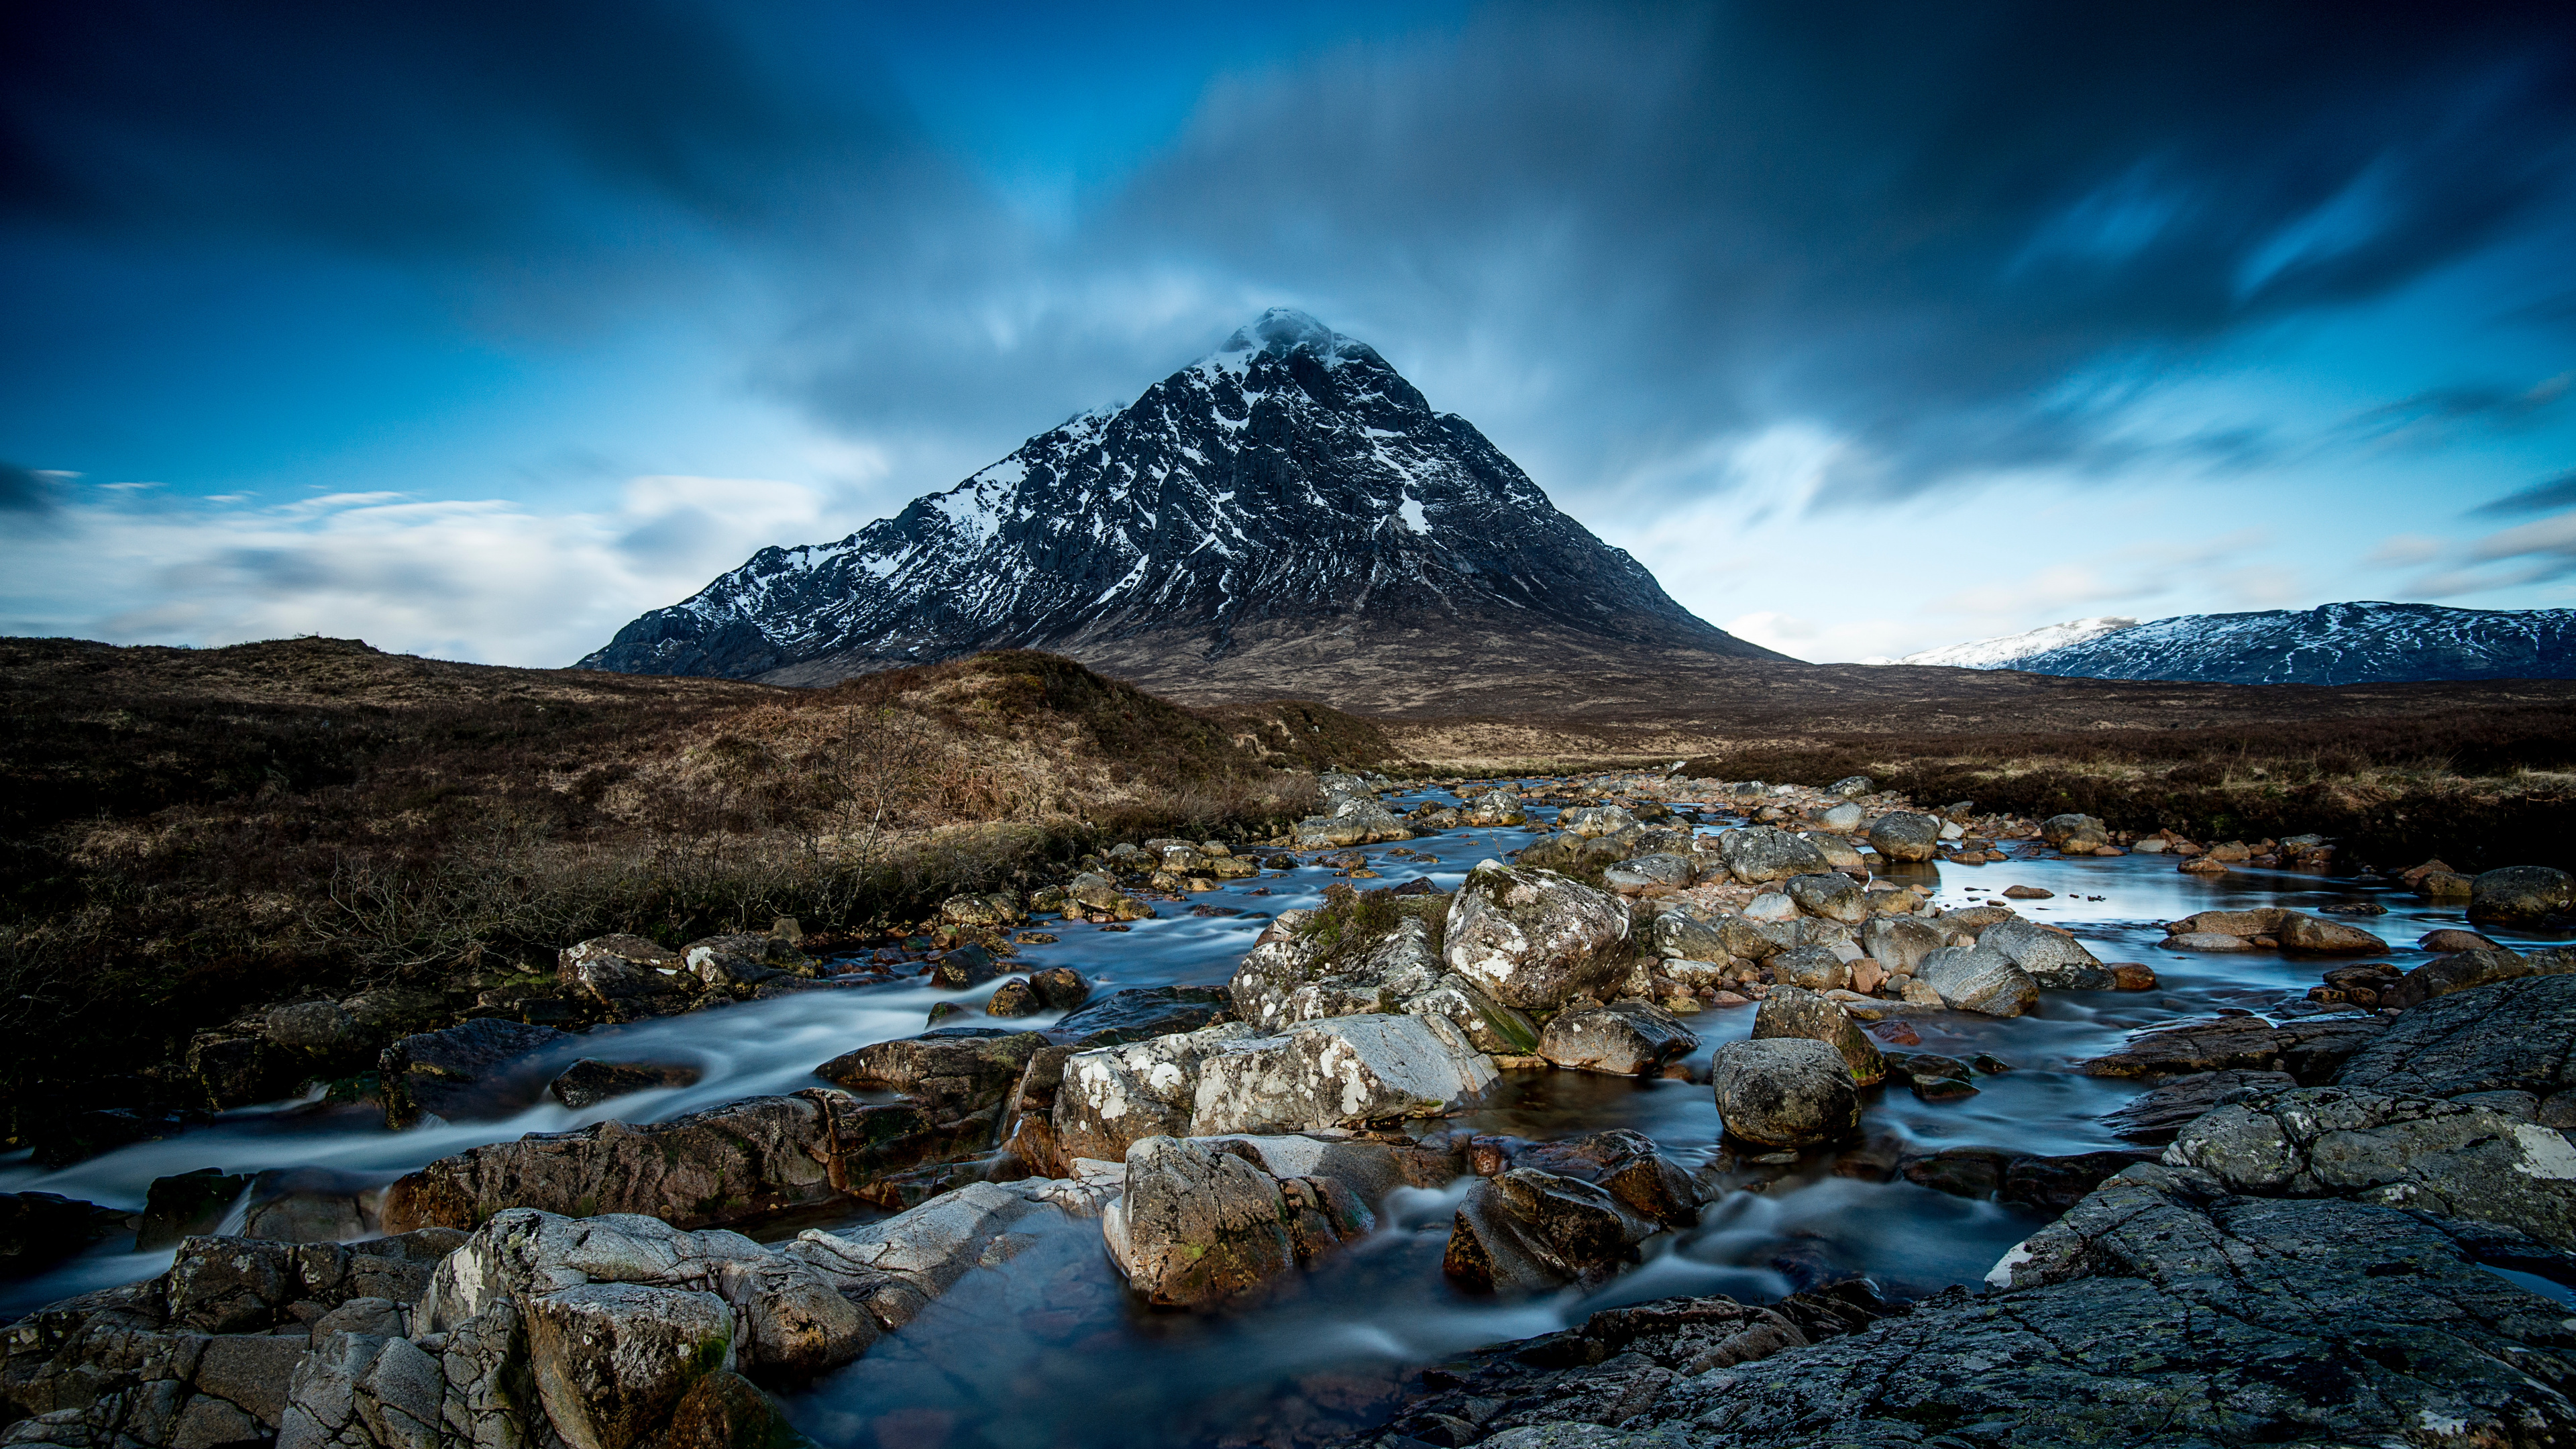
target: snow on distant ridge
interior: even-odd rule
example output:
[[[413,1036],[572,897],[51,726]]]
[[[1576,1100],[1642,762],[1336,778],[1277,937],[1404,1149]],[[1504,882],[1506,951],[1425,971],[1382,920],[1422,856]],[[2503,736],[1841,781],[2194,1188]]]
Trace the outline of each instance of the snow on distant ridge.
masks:
[[[2141,621],[2133,617],[2097,616],[2054,624],[2012,635],[1991,637],[1918,652],[1887,662],[1904,665],[2002,669],[2030,656],[2140,625]]]

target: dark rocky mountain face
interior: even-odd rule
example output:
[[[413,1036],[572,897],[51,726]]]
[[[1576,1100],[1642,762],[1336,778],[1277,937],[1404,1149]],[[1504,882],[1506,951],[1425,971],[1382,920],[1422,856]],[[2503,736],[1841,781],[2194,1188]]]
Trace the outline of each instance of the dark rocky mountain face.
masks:
[[[765,549],[685,602],[641,616],[580,665],[629,673],[724,676],[805,685],[997,647],[1040,647],[1142,676],[1188,677],[1265,653],[1348,663],[1395,648],[1468,666],[1497,647],[1516,654],[1487,662],[1522,666],[1553,649],[1570,657],[1680,652],[1693,657],[1781,659],[1701,621],[1667,597],[1648,570],[1565,515],[1466,419],[1437,412],[1372,349],[1292,310],[1273,309],[1210,356],[1162,380],[1126,409],[1086,414],[1038,436],[983,472],[831,544]],[[1309,644],[1318,634],[1343,641],[1319,655]]]
[[[1995,666],[2038,673],[2115,679],[2257,684],[2341,685],[2455,680],[2576,678],[2576,610],[2493,611],[2378,602],[2323,605],[2315,610],[2184,616],[2152,621]]]

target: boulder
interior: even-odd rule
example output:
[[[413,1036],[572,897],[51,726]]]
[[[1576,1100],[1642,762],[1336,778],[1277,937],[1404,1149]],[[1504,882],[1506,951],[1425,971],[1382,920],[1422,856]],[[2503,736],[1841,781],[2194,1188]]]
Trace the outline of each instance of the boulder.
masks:
[[[1851,967],[1841,955],[1828,946],[1801,946],[1770,957],[1768,969],[1774,981],[1810,991],[1848,989],[1851,984]]]
[[[729,1371],[718,1371],[701,1377],[674,1408],[662,1449],[814,1449],[812,1442],[796,1430],[774,1402],[747,1378]]]
[[[1481,1291],[1538,1292],[1568,1284],[1597,1287],[1637,1260],[1637,1245],[1657,1233],[1659,1225],[1633,1212],[1602,1186],[1529,1168],[1514,1167],[1475,1183],[1456,1211],[1443,1262],[1444,1273],[1461,1284]]]
[[[1499,786],[1479,796],[1469,804],[1463,814],[1463,823],[1472,827],[1514,826],[1525,823],[1526,817],[1522,798],[1516,789]]]
[[[2528,976],[2564,974],[2572,965],[2561,953],[2535,953],[2529,957],[2497,946],[2459,951],[2420,965],[2377,993],[2379,1005],[2403,1009],[2413,1007],[2435,998],[2498,982]]]
[[[1604,1006],[1572,1006],[1548,1020],[1535,1053],[1558,1067],[1629,1076],[1653,1076],[1697,1049],[1700,1038],[1666,1011],[1645,1001],[1627,1000]]]
[[[1275,1037],[1240,1036],[1218,1041],[1198,1061],[1187,1136],[1292,1132],[1446,1114],[1481,1101],[1499,1078],[1489,1060],[1450,1022],[1439,1016],[1358,1015],[1305,1024]]]
[[[2000,953],[2027,974],[2043,989],[2109,990],[2114,984],[2114,973],[2070,934],[2016,918],[1987,928],[1978,935],[1977,945]]]
[[[1757,885],[1832,870],[1832,866],[1814,844],[1795,834],[1766,825],[1723,831],[1717,837],[1717,849],[1729,872],[1741,883]]]
[[[994,1028],[942,1028],[911,1037],[871,1043],[815,1067],[815,1075],[845,1089],[889,1089],[917,1101],[936,1122],[949,1122],[997,1105],[1017,1082],[1035,1053],[1048,1044],[1037,1032],[1012,1032]]]
[[[1858,805],[1847,801],[1827,808],[1817,813],[1814,819],[1820,828],[1837,836],[1847,835],[1860,829],[1867,813]]]
[[[326,1000],[297,1003],[270,1008],[266,1014],[260,1032],[270,1044],[325,1061],[338,1060],[363,1047],[368,1037],[355,1015],[340,1003]]]
[[[2169,935],[2161,944],[2165,949],[2210,953],[2228,953],[2249,952],[2261,949],[2249,938],[2220,932],[2196,931]]]
[[[1733,954],[1719,923],[1711,918],[1699,907],[1665,911],[1654,917],[1648,927],[1647,936],[1651,951],[1662,957],[1701,961],[1721,960]]]
[[[1947,947],[1928,953],[1916,967],[1914,978],[1938,993],[1945,1007],[2011,1018],[2022,1014],[2037,1002],[2038,986],[2031,976],[2000,951],[1981,947]]]
[[[738,996],[765,984],[789,978],[812,978],[820,969],[796,947],[774,935],[753,933],[726,933],[688,943],[680,952],[684,968],[704,986]]]
[[[1800,833],[1800,838],[1812,845],[1824,859],[1831,870],[1860,878],[1868,874],[1867,865],[1860,851],[1842,834],[1812,831]],[[1857,813],[1857,807],[1843,806],[1828,814],[1839,814],[1842,810]]]
[[[2576,1150],[2562,1133],[2481,1105],[2342,1087],[2295,1088],[2219,1107],[2181,1129],[2163,1158],[2169,1166],[2207,1171],[2232,1192],[2269,1196],[2338,1196],[2430,1213],[2503,1224],[2563,1249],[2576,1246]]]
[[[2195,1073],[2174,1079],[2139,1096],[2102,1120],[2123,1140],[2152,1145],[2169,1144],[2183,1127],[2221,1105],[2296,1087],[2297,1080],[2285,1072],[2233,1069]]]
[[[2313,954],[2381,954],[2388,950],[2386,943],[2375,935],[2357,928],[2296,911],[2284,911],[2274,933],[2283,950]]]
[[[1050,1040],[1087,1049],[1204,1029],[1225,1017],[1233,1005],[1228,988],[1205,986],[1168,986],[1119,990],[1083,1006],[1043,1030]]]
[[[951,925],[994,928],[1018,925],[1028,918],[1020,898],[1010,891],[998,891],[982,895],[964,894],[950,897],[942,903],[939,913],[941,921]],[[1197,864],[1203,866],[1205,862],[1202,858]]]
[[[1943,823],[1937,817],[1911,812],[1891,812],[1870,823],[1867,834],[1871,846],[1890,862],[1927,862],[1936,858]]]
[[[1657,889],[1680,889],[1689,887],[1696,878],[1696,868],[1689,856],[1666,852],[1649,854],[1617,862],[1604,868],[1602,878],[1607,888],[1624,895],[1634,895]]]
[[[1786,884],[1787,893],[1803,912],[1809,915],[1857,926],[1871,918],[1862,887],[1848,875],[1834,872],[1791,877]]]
[[[1638,825],[1638,820],[1626,809],[1616,806],[1605,805],[1567,809],[1561,812],[1557,821],[1560,828],[1574,835],[1590,838],[1609,836]]]
[[[213,1232],[251,1184],[252,1174],[225,1174],[212,1167],[155,1179],[149,1186],[135,1245],[138,1252],[173,1246],[183,1238]]]
[[[808,1229],[777,1255],[815,1273],[879,1329],[890,1332],[905,1325],[977,1266],[1006,1259],[1027,1242],[1027,1226],[1063,1220],[1058,1214],[1097,1218],[1120,1181],[1114,1176],[1088,1182],[1033,1180],[1017,1183],[971,1182],[881,1222],[838,1232]]]
[[[660,1428],[698,1378],[734,1367],[733,1318],[729,1305],[712,1293],[628,1283],[599,1283],[569,1287],[531,1299],[525,1307],[530,1363],[547,1418],[573,1449],[626,1449]]]
[[[1152,1136],[1190,1136],[1201,1061],[1229,1042],[1257,1037],[1254,1029],[1237,1021],[1191,1031],[1079,1051],[1065,1060],[1052,1114],[1052,1131],[1063,1157],[1122,1161],[1131,1144]]]
[[[2442,928],[2425,933],[2416,943],[2418,949],[2446,954],[2481,949],[2502,949],[2497,942],[2480,934],[2454,928]]]
[[[557,979],[603,1005],[657,1004],[663,1000],[684,1000],[690,991],[682,984],[684,965],[679,954],[632,934],[615,934],[588,939],[558,951]]]
[[[1126,1160],[1123,1195],[1103,1212],[1103,1235],[1111,1257],[1132,1288],[1154,1303],[1170,1306],[1202,1306],[1240,1294],[1367,1232],[1373,1219],[1349,1188],[1331,1178],[1277,1178],[1228,1146],[1152,1136],[1131,1146]]]
[[[1865,924],[1859,937],[1864,951],[1892,974],[1911,974],[1925,957],[1951,943],[1951,933],[1930,921],[1880,916]]]
[[[2067,813],[2050,817],[2041,823],[2041,839],[2052,848],[2072,853],[2079,850],[2086,851],[2110,843],[2110,835],[2106,824],[2098,818],[2083,814]]]
[[[2441,996],[2406,1010],[2349,1055],[2331,1079],[2334,1085],[2362,1088],[2389,1095],[2450,1098],[2473,1092],[2526,1091],[2544,1099],[2576,1087],[2576,976],[2560,974],[2511,979]]]
[[[1621,900],[1550,872],[1513,869],[1488,860],[1477,865],[1452,900],[1445,924],[1445,958],[1449,969],[1503,1005],[1523,1010],[1553,1010],[1579,994],[1600,994],[1625,976],[1631,957],[1629,910]]]
[[[483,1017],[448,1029],[401,1038],[383,1050],[378,1067],[388,1127],[402,1129],[430,1116],[450,1121],[467,1121],[506,1116],[533,1103],[559,1067],[575,1053],[579,1040],[554,1028]]]
[[[1887,1064],[1880,1051],[1839,1002],[1796,987],[1780,986],[1767,993],[1757,1008],[1750,1039],[1805,1039],[1824,1043],[1838,1052],[1856,1085],[1874,1085],[1887,1077]]]
[[[2089,1076],[2154,1077],[2228,1070],[2287,1072],[2303,1084],[2321,1085],[2389,1028],[2389,1021],[2374,1015],[2336,1014],[2291,1019],[2277,1025],[2254,1016],[2231,1017],[2138,1034],[2117,1052],[2077,1063],[2077,1069]]]
[[[1853,775],[1838,780],[1825,788],[1824,794],[1847,799],[1872,793],[1875,787],[1873,780],[1865,775]]]
[[[582,1057],[549,1082],[548,1091],[564,1106],[578,1110],[634,1092],[690,1086],[702,1079],[700,1069],[687,1064],[609,1062]]]
[[[2539,866],[2514,866],[2479,873],[2471,882],[2468,915],[2472,922],[2484,924],[2535,924],[2576,909],[2576,877],[2562,870]]]
[[[1852,1074],[1841,1053],[1823,1041],[1787,1037],[1735,1042],[1719,1049],[1712,1070],[1713,1090],[1722,1122],[1728,1135],[1765,1147],[1798,1148],[1846,1140],[1857,1132],[1861,1106]]]

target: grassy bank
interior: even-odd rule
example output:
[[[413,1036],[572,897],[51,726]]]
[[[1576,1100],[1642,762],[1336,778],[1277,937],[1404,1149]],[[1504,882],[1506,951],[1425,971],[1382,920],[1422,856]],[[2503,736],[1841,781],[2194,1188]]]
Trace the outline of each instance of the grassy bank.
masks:
[[[1371,762],[1384,746],[1367,722],[1304,703],[1187,710],[1053,656],[1008,652],[855,680],[828,690],[472,666],[383,654],[351,641],[303,639],[205,651],[126,649],[60,640],[0,640],[0,1034],[25,1046],[0,1058],[0,1093],[18,1104],[68,1082],[91,1082],[101,1100],[154,1095],[149,1070],[183,1048],[190,1033],[264,1003],[394,982],[467,990],[478,977],[549,965],[560,944],[612,930],[674,943],[793,915],[827,942],[916,919],[948,894],[1030,880],[1100,841],[1151,834],[1258,835],[1314,807],[1316,767]],[[120,1089],[96,1079],[143,1073]]]

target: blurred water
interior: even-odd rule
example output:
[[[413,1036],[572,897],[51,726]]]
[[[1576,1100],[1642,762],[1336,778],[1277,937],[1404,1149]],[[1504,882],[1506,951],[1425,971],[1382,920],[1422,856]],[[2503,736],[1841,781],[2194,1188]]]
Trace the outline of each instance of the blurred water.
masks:
[[[1364,1424],[1383,1411],[1403,1369],[1479,1344],[1551,1330],[1601,1306],[1690,1291],[1773,1298],[1807,1282],[1857,1272],[1903,1294],[1976,1279],[2037,1221],[2017,1209],[1835,1175],[1830,1154],[1810,1154],[1713,1206],[1698,1229],[1657,1239],[1649,1262],[1599,1293],[1506,1304],[1456,1292],[1438,1272],[1455,1193],[1401,1193],[1371,1238],[1265,1296],[1212,1314],[1141,1309],[1121,1291],[1089,1222],[1051,1227],[1003,1271],[979,1272],[870,1356],[789,1400],[798,1424],[827,1445],[905,1449],[987,1446],[1306,1442]],[[2386,938],[2401,969],[2427,957],[2412,945],[2425,930],[2465,924],[2459,909],[2308,872],[2237,870],[2216,878],[2181,874],[2167,855],[1910,868],[1945,908],[1974,904],[2018,883],[2055,892],[2016,910],[2071,929],[2104,959],[2151,962],[2161,985],[2150,992],[2049,992],[2026,1018],[1920,1020],[1921,1050],[1996,1056],[2013,1067],[1961,1102],[1923,1103],[1904,1090],[1866,1092],[1865,1134],[1910,1151],[1960,1144],[2056,1155],[2118,1146],[2099,1120],[2140,1088],[2067,1070],[2140,1029],[2205,1017],[2222,1006],[2272,1010],[2316,983],[2322,963],[2270,954],[2186,955],[2163,950],[2161,922],[2207,908],[2376,901],[2387,915],[2346,918]],[[507,1119],[386,1131],[372,1110],[290,1102],[226,1113],[206,1128],[52,1170],[0,1160],[0,1190],[43,1190],[133,1210],[155,1177],[201,1168],[321,1167],[380,1181],[470,1146],[607,1119],[651,1122],[737,1098],[813,1085],[812,1067],[861,1044],[919,1032],[936,1002],[968,1008],[943,1025],[975,1025],[989,986],[951,993],[903,982],[825,991],[589,1033],[578,1055],[690,1063],[705,1073],[696,1085],[623,1097],[579,1113],[546,1101]],[[1333,872],[1313,866],[1227,883],[1119,932],[1055,921],[1057,944],[1023,947],[1014,969],[1073,966],[1105,993],[1125,987],[1223,983],[1271,915],[1318,901]],[[1512,1074],[1495,1102],[1444,1125],[1544,1139],[1616,1126],[1643,1131],[1686,1166],[1715,1157],[1720,1125],[1706,1086],[1550,1072]],[[1421,876],[1452,890],[1473,864],[1529,843],[1529,830],[1487,828],[1365,850],[1382,889]],[[40,1277],[0,1285],[0,1319],[57,1297],[157,1273],[169,1259],[111,1242]],[[1698,1060],[1750,1031],[1750,1008],[1691,1017],[1704,1039]]]

